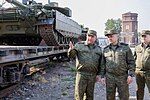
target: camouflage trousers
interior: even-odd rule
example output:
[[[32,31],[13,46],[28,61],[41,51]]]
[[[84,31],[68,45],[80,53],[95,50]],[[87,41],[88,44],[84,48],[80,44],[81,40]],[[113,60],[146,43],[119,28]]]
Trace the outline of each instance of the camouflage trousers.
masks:
[[[106,96],[107,100],[117,100],[115,98],[116,90],[117,88],[119,95],[119,100],[129,100],[129,88],[127,82],[127,76],[129,75],[126,75],[118,76],[107,73],[106,74]]]
[[[94,89],[96,77],[96,74],[87,74],[80,72],[82,73],[78,73],[77,71],[76,78],[75,93],[75,100],[93,100],[94,98]]]
[[[137,87],[136,91],[137,95],[136,93],[137,97],[137,100],[143,100],[144,98],[144,93],[145,83],[147,85],[149,92],[150,95],[150,70],[149,72],[137,71],[136,72],[136,81]]]

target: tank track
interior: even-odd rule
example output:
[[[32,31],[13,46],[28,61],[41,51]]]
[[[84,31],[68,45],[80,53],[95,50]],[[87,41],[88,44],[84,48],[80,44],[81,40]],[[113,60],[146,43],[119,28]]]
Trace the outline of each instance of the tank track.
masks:
[[[49,46],[59,46],[59,43],[58,43],[56,35],[53,29],[53,25],[40,25],[39,27],[40,31],[39,29],[41,37],[44,39],[45,43]]]
[[[64,46],[69,44],[70,38],[68,37],[69,38],[66,37],[60,32],[56,30],[55,30],[53,25],[40,25],[39,28],[40,34],[43,39],[44,39],[45,43],[49,46]]]

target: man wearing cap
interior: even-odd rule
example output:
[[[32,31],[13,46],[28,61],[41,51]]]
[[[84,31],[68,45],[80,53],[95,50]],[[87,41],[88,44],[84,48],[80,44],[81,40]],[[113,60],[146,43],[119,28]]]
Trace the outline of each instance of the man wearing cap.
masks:
[[[131,50],[127,44],[123,43],[119,43],[118,39],[118,34],[115,29],[113,29],[105,32],[105,36],[106,36],[109,42],[109,45],[105,47],[103,52],[104,58],[104,66],[102,66],[101,71],[101,81],[103,85],[106,85],[106,96],[107,100],[116,100],[115,98],[116,88],[118,91],[119,95],[119,99],[122,100],[129,100],[129,89],[128,85],[132,82],[133,79],[132,79],[135,69],[135,62],[134,57]]]
[[[95,82],[98,81],[100,72],[100,68],[101,62],[100,63],[102,56],[102,52],[101,48],[97,45],[95,43],[97,36],[97,35],[96,31],[92,30],[89,30],[87,34],[87,40],[85,42],[81,43],[76,43],[74,47],[71,41],[69,45],[70,47],[68,51],[68,55],[70,58],[74,58],[72,57],[76,56],[76,72],[77,70],[76,76],[75,93],[75,100],[84,100],[82,99],[89,100],[93,100],[94,98],[94,90]]]
[[[150,94],[150,30],[143,30],[141,36],[141,41],[142,43],[137,46],[136,46],[135,50],[135,54],[134,54],[136,62],[136,75],[137,91],[136,89],[137,100],[143,100],[144,96],[144,93],[145,83],[147,86]]]

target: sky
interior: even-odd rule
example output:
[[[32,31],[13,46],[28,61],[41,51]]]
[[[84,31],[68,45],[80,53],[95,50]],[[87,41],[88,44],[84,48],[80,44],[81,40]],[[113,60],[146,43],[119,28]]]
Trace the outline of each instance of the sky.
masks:
[[[98,34],[98,36],[104,36],[105,24],[107,21],[107,19],[118,19],[118,18],[122,19],[122,14],[129,12],[138,14],[138,32],[140,32],[145,29],[150,29],[150,0],[49,0],[52,2],[58,2],[59,6],[62,7],[69,7],[72,11],[72,15],[71,19],[75,20],[77,22],[85,27],[87,27],[90,29],[96,30]],[[48,0],[34,0],[37,2],[45,4],[48,3]],[[8,7],[9,4],[5,3],[4,7]],[[5,0],[0,0],[0,5],[3,1]],[[17,0],[21,2],[23,1],[21,0]]]

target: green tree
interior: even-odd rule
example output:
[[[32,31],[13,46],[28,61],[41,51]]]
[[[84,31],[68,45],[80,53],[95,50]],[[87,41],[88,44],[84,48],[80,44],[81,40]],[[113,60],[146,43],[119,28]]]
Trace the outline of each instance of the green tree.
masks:
[[[120,18],[116,20],[112,19],[108,19],[106,23],[105,24],[105,30],[107,30],[114,29],[114,27],[119,34],[120,34],[120,33],[122,29],[122,25],[121,24],[122,22]]]

